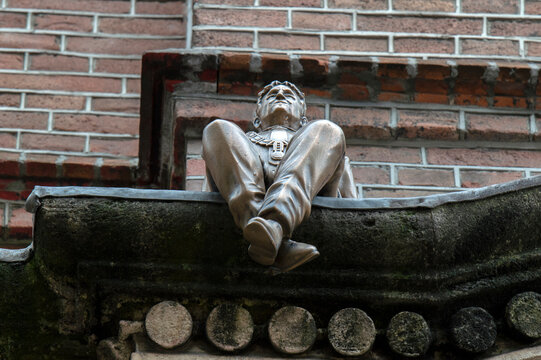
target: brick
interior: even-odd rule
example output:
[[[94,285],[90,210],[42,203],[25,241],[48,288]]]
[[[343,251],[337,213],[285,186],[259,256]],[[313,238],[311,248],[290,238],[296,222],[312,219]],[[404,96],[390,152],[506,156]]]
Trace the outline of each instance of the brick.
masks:
[[[467,114],[466,119],[467,138],[471,140],[485,140],[508,141],[513,141],[528,140],[529,136],[529,120],[528,116],[515,116],[505,115],[483,114]]]
[[[89,16],[58,15],[52,14],[41,14],[34,14],[33,23],[34,29],[41,30],[57,30],[81,32],[91,32],[93,29],[93,17]]]
[[[107,116],[84,114],[55,114],[54,119],[54,130],[84,132],[99,133],[128,134],[137,135],[139,128],[139,119],[135,117],[123,117]]]
[[[535,119],[536,125],[537,130],[539,130],[534,134],[534,138],[537,142],[538,141],[541,139],[541,114],[537,114]]]
[[[516,36],[537,37],[541,36],[541,21],[529,20],[522,20],[518,21],[508,20],[490,20],[488,26],[489,30],[488,31],[490,35],[503,36],[509,37],[510,36]]]
[[[137,139],[125,139],[103,138],[90,138],[90,151],[96,153],[102,153],[125,156],[134,157],[138,156],[138,147],[139,143]]]
[[[444,104],[448,104],[449,102],[448,96],[443,94],[420,93],[419,93],[415,93],[415,102],[420,103],[431,103]]]
[[[0,202],[0,237],[3,233],[3,230],[7,224],[4,224],[4,218],[5,208],[6,204],[4,202]],[[1,243],[0,243],[0,247],[3,248],[9,248],[3,245],[5,244]]]
[[[398,137],[403,137],[412,139],[421,138],[439,140],[458,140],[459,136],[458,131],[458,113],[442,111],[427,111],[405,110],[400,110],[398,116],[399,117],[396,132]]]
[[[22,133],[21,148],[26,149],[54,150],[59,151],[74,151],[81,152],[84,150],[85,142],[85,137],[81,136],[72,136],[56,135],[42,134]]]
[[[487,186],[495,184],[503,183],[523,178],[523,172],[493,171],[482,171],[466,170],[462,169],[460,172],[461,183],[461,187],[471,188],[475,188]]]
[[[357,30],[364,31],[378,31],[414,33],[429,33],[440,34],[444,30],[444,34],[455,35],[461,34],[482,35],[482,19],[469,19],[442,17],[414,16],[400,16],[396,15],[392,17],[376,15],[371,16],[365,15],[357,15]]]
[[[32,54],[30,58],[30,70],[45,70],[68,71],[88,72],[89,67],[89,63],[88,58],[79,57],[73,56],[55,55],[39,54]]]
[[[206,168],[205,161],[202,159],[187,159],[186,162],[186,175],[189,176],[204,176],[206,173]]]
[[[24,55],[15,53],[0,53],[0,68],[5,69],[9,69],[22,70],[23,68],[24,59]]]
[[[259,33],[259,48],[265,49],[266,48],[270,49],[295,50],[320,50],[320,43],[319,36],[315,35],[300,35],[277,33]]]
[[[461,11],[467,13],[493,13],[516,14],[519,12],[519,0],[461,0]]]
[[[427,160],[429,164],[444,165],[462,165],[485,166],[501,166],[504,164],[509,167],[532,167],[537,168],[541,162],[541,152],[537,151],[505,149],[464,149],[442,148],[427,148]]]
[[[210,9],[200,8],[194,10],[194,25],[201,25],[234,26],[240,26],[247,27],[251,26],[262,27],[285,27],[287,24],[287,12],[275,10],[271,11],[267,10],[247,10],[237,9],[233,10],[223,9]]]
[[[169,1],[165,2],[161,1],[142,1],[140,0],[136,2],[136,14],[151,14],[177,15],[186,14],[186,9],[184,1]]]
[[[417,78],[416,77],[414,85],[414,89],[416,93],[425,93],[440,94],[445,95],[445,99],[449,91],[449,85],[447,81],[441,81],[429,79]],[[416,94],[416,100],[418,100],[417,97],[418,94]]]
[[[446,63],[441,65],[437,64],[428,64],[422,61],[418,63],[417,70],[417,74],[416,79],[424,79],[439,80],[443,80],[451,77],[451,67]]]
[[[202,191],[204,180],[200,180],[188,179],[186,181],[186,191]]]
[[[144,34],[153,35],[174,36],[185,35],[186,31],[186,27],[182,18],[176,19],[163,19],[141,18],[134,18],[130,19],[125,18],[101,17],[99,21],[99,32],[117,34]]]
[[[267,6],[288,7],[322,7],[321,0],[260,0],[259,3],[260,6]]]
[[[399,189],[382,189],[366,188],[363,192],[363,198],[400,198],[415,197],[426,196],[444,193],[445,192],[434,190],[435,191],[423,190]]]
[[[361,1],[355,0],[328,0],[328,6],[331,8],[338,8],[351,9],[349,8],[368,10],[388,10],[388,0],[365,0]]]
[[[126,88],[126,92],[131,94],[135,93],[136,94],[140,94],[141,92],[141,80],[139,79],[128,79],[127,82]]]
[[[194,30],[193,35],[193,45],[200,47],[246,47],[251,48],[253,45],[253,32],[229,31],[198,30]]]
[[[25,190],[26,186],[23,180],[17,179],[12,179],[0,178],[0,198],[4,200],[13,200],[11,201],[23,200],[21,195]]]
[[[62,166],[62,170],[63,178],[81,179],[90,180],[94,179],[94,170],[95,164],[97,159],[92,157],[68,157],[63,161]]]
[[[10,107],[19,107],[20,103],[21,97],[19,94],[9,93],[0,93],[0,104],[1,106]]]
[[[115,59],[99,58],[94,60],[94,72],[103,73],[128,74],[137,74],[137,75],[141,73],[141,60]]]
[[[355,183],[366,184],[390,184],[390,172],[388,167],[379,167],[357,166],[352,166],[352,172],[354,177]]]
[[[416,148],[394,147],[380,147],[370,146],[348,145],[346,152],[351,161],[372,162],[406,163],[416,164],[421,163],[421,154],[420,149]]]
[[[19,177],[19,160],[20,154],[18,153],[6,152],[0,151],[0,176],[8,176]],[[0,134],[0,147],[6,147],[3,142]],[[0,225],[2,222],[2,218],[0,218]]]
[[[123,159],[103,159],[103,163],[100,170],[100,177],[102,181],[110,181],[126,183],[131,183],[135,180],[133,175],[136,169],[129,160]]]
[[[486,96],[475,95],[467,94],[463,94],[457,93],[454,97],[454,105],[475,106],[484,107],[488,107],[488,100]]]
[[[110,1],[102,0],[72,0],[68,1],[62,0],[8,0],[8,6],[13,8],[34,9],[47,9],[64,10],[85,11],[111,13],[129,13],[130,9],[130,1],[122,1],[114,0]]]
[[[0,47],[4,48],[25,49],[32,49],[55,50],[60,50],[60,37],[52,35],[24,34],[22,33],[0,33]]]
[[[228,5],[247,6],[251,6],[255,3],[254,2],[253,0],[197,0],[194,2],[202,4],[215,4]]]
[[[73,51],[85,53],[104,54],[113,55],[113,54],[124,55],[141,55],[146,51],[168,48],[183,48],[185,45],[185,39],[172,40],[146,39],[114,38],[96,38],[67,36],[66,40],[67,44],[66,51]]]
[[[210,119],[221,118],[230,120],[251,122],[252,120],[255,109],[254,103],[250,102],[236,102],[224,100],[185,99],[184,99],[176,103],[176,118],[193,118]]]
[[[25,162],[25,176],[29,177],[44,178],[56,178],[57,174],[57,166],[56,164],[58,157],[53,155],[31,154],[27,154]]]
[[[489,55],[504,55],[519,56],[519,45],[518,41],[506,40],[486,40],[466,39],[462,39],[460,45],[462,54]]]
[[[81,110],[85,108],[86,98],[82,96],[49,95],[33,94],[27,94],[25,102],[25,108],[53,109]]]
[[[137,98],[92,98],[92,110],[97,111],[113,112],[117,112],[135,114],[139,114],[139,110],[140,100]]]
[[[527,56],[532,57],[541,57],[541,42],[526,42],[526,45],[525,45],[527,53]]]
[[[430,186],[447,187],[451,187],[455,186],[453,169],[426,169],[400,168],[398,171],[398,181],[400,185]]]
[[[0,28],[26,28],[27,15],[22,13],[8,12],[4,11],[0,13]]]
[[[421,0],[393,0],[393,10],[410,11],[442,12],[455,12],[455,0],[433,0],[429,1]]]
[[[295,29],[308,29],[327,30],[348,31],[352,30],[352,14],[328,13],[304,12],[296,11],[292,11],[292,27]]]
[[[539,0],[525,0],[525,14],[536,15],[537,15],[541,14],[541,1]]]
[[[75,91],[92,92],[114,92],[119,93],[121,90],[121,80],[113,78],[97,77],[74,75],[39,75],[17,74],[2,74],[2,80],[3,86],[7,88],[20,89],[53,90]]]
[[[28,212],[23,208],[14,208],[11,212],[8,224],[9,238],[32,238],[33,214]]]
[[[524,108],[528,108],[528,102],[526,98],[522,98],[507,96],[494,96],[493,99],[493,103],[494,107],[503,107]]]
[[[394,38],[394,51],[398,53],[442,53],[453,54],[455,50],[454,41],[453,39],[440,39],[406,38]]]
[[[391,139],[390,124],[390,111],[386,109],[368,108],[357,108],[333,107],[331,110],[331,120],[343,128],[346,138],[380,139]]]
[[[362,52],[387,52],[388,48],[388,42],[387,38],[370,38],[354,36],[339,36],[325,35],[325,50],[329,51],[330,50],[355,51]]]
[[[320,106],[314,106],[308,105],[307,108],[306,115],[310,122],[312,120],[324,119],[325,117],[325,111],[324,107]]]
[[[48,117],[48,113],[30,112],[8,111],[0,111],[0,128],[31,129],[47,129]]]
[[[0,132],[0,147],[3,148],[16,148],[17,139],[16,134],[12,133],[2,132]]]

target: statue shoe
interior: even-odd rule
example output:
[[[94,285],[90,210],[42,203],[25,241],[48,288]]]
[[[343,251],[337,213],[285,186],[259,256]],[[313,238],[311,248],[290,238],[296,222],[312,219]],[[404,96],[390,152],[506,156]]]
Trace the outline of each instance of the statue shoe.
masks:
[[[281,244],[283,235],[283,231],[281,225],[277,222],[273,220],[269,220],[259,217],[254,217],[248,222],[243,231],[243,236],[250,244],[248,251],[251,258],[258,263],[264,265],[272,265],[274,262]]]
[[[283,241],[271,271],[273,274],[284,273],[289,271],[297,267],[314,259],[320,255],[316,247],[312,245],[287,239]]]

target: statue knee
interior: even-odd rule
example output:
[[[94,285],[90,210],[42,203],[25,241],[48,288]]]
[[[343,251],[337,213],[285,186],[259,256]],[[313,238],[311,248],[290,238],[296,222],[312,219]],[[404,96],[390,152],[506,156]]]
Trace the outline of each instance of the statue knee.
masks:
[[[337,141],[345,145],[345,137],[342,129],[336,124],[328,120],[317,120],[309,123],[305,126],[310,127],[310,131],[318,132],[318,136],[320,139],[322,135],[332,141]]]
[[[204,129],[203,134],[203,138],[209,137],[210,136],[214,136],[227,133],[227,129],[230,129],[235,126],[237,126],[228,121],[220,119],[216,119],[207,125]]]

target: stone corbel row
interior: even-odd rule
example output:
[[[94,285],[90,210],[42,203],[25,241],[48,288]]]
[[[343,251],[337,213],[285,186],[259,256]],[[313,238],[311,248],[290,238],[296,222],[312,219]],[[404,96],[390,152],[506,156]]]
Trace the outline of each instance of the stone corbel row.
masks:
[[[378,333],[371,318],[362,310],[355,308],[346,308],[334,313],[326,329],[318,329],[311,313],[304,308],[293,306],[282,307],[274,313],[267,324],[262,326],[255,325],[251,315],[245,308],[236,304],[222,304],[215,307],[208,316],[204,325],[204,333],[208,341],[218,350],[224,353],[237,353],[247,348],[257,338],[267,337],[275,351],[287,355],[298,355],[308,352],[318,340],[323,341],[327,339],[334,351],[343,356],[358,356],[368,353],[372,348]],[[194,321],[189,311],[177,301],[163,301],[153,306],[146,315],[145,321],[121,321],[118,339],[109,339],[101,341],[98,347],[98,360],[128,360],[132,351],[129,341],[129,337],[136,334],[145,335],[155,344],[165,350],[178,349],[181,353],[192,336],[197,333],[203,333],[201,325]],[[467,307],[459,310],[451,318],[448,325],[448,338],[459,351],[472,354],[480,353],[490,349],[496,343],[497,327],[493,317],[481,307]],[[420,314],[406,311],[397,314],[391,319],[386,329],[379,333],[385,336],[389,347],[394,353],[406,357],[416,357],[424,355],[432,346],[433,336],[429,324]],[[508,327],[513,336],[532,341],[541,338],[541,295],[533,292],[526,292],[514,296],[507,304],[505,318]]]

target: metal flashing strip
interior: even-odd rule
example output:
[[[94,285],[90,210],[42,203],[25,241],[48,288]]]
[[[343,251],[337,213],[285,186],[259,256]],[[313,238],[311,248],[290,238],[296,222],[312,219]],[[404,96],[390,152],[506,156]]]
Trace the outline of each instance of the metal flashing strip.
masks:
[[[515,191],[537,187],[541,186],[541,176],[532,177],[475,189],[451,193],[407,198],[346,199],[340,198],[317,197],[312,201],[313,206],[331,209],[364,210],[416,208],[434,208],[444,204],[477,200]],[[225,202],[219,193],[212,193],[176,190],[166,190],[94,187],[48,187],[36,186],[26,202],[26,210],[35,214],[40,205],[40,199],[51,197],[92,197],[135,200],[180,201],[196,201],[216,203],[221,203]]]

